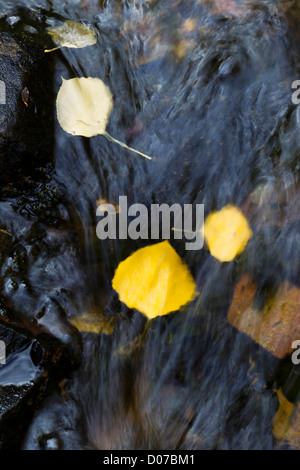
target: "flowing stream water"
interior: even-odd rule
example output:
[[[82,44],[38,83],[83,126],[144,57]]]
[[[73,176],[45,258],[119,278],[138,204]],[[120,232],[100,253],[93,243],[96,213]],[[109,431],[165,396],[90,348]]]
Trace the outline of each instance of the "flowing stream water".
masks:
[[[300,286],[299,185],[299,108],[292,103],[292,83],[299,78],[299,31],[300,13],[296,2],[263,0],[255,1],[137,0],[1,1],[0,13],[9,30],[30,32],[42,49],[52,44],[41,32],[65,19],[85,22],[98,33],[97,45],[78,49],[64,48],[45,55],[49,65],[48,92],[54,107],[40,136],[41,141],[49,134],[52,140],[53,171],[49,166],[43,183],[37,183],[33,193],[18,195],[4,194],[0,203],[1,227],[14,235],[12,250],[2,259],[1,270],[2,297],[14,315],[31,320],[65,343],[75,341],[69,319],[93,312],[103,323],[102,334],[81,332],[83,347],[80,365],[46,398],[28,427],[22,448],[35,449],[54,447],[68,449],[272,449],[279,446],[272,432],[273,419],[278,407],[277,389],[281,386],[290,401],[297,402],[299,386],[298,369],[289,359],[279,360],[228,323],[227,315],[235,287],[243,271],[252,274],[262,296],[286,280]],[[99,240],[96,235],[96,202],[103,200],[117,204],[120,196],[128,197],[128,204],[204,204],[206,215],[229,204],[248,208],[250,195],[257,198],[259,210],[248,213],[254,236],[237,262],[220,263],[206,250],[186,251],[183,239],[170,241],[187,264],[197,284],[199,296],[181,311],[148,322],[145,317],[121,303],[111,285],[117,264],[137,249],[153,242],[145,240]],[[64,78],[99,77],[113,93],[114,105],[107,128],[110,135],[152,157],[150,161],[111,142],[101,135],[90,138],[70,136],[62,130],[55,117],[55,99]],[[19,383],[18,366],[6,370],[2,379],[7,383]],[[277,194],[273,203],[264,204],[268,194]],[[26,366],[27,357],[18,361]]]

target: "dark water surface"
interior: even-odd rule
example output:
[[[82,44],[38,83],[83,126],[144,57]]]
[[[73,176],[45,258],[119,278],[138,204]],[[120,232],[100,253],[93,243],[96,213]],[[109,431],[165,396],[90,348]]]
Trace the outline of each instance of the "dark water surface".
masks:
[[[281,1],[221,2],[188,1],[19,1],[0,1],[1,28],[13,34],[28,34],[41,50],[52,46],[45,29],[65,19],[85,21],[97,31],[97,45],[79,49],[62,49],[45,56],[47,88],[42,92],[52,105],[52,114],[46,115],[41,140],[49,138],[48,150],[52,157],[41,179],[28,190],[13,191],[14,179],[4,188],[0,204],[0,226],[13,235],[10,248],[1,259],[1,301],[12,317],[23,318],[66,343],[75,341],[69,319],[92,311],[115,328],[111,335],[82,333],[83,349],[80,367],[49,395],[29,425],[23,444],[24,449],[46,448],[50,445],[71,449],[272,449],[279,446],[272,433],[272,421],[279,404],[275,391],[281,385],[290,401],[297,402],[299,384],[294,378],[297,371],[290,361],[280,361],[227,323],[227,315],[234,289],[241,274],[246,271],[254,277],[260,290],[275,288],[285,279],[299,287],[300,261],[299,200],[300,110],[291,101],[291,83],[299,78],[299,13],[294,2]],[[185,251],[184,241],[171,241],[189,267],[202,294],[183,310],[152,321],[146,331],[146,320],[139,312],[130,310],[120,303],[110,284],[117,265],[133,251],[150,243],[142,240],[100,241],[96,236],[96,201],[118,202],[119,196],[126,195],[129,203],[205,204],[205,215],[230,203],[243,207],[251,194],[257,194],[260,209],[248,215],[254,236],[237,262],[219,263],[204,249],[192,252]],[[107,129],[112,136],[153,157],[151,162],[110,142],[100,135],[89,139],[70,136],[61,129],[55,117],[55,99],[63,79],[75,77],[100,77],[113,92],[114,106]],[[275,193],[274,213],[267,212],[264,200],[269,191]],[[0,370],[0,383],[22,379],[22,375],[9,377],[9,368]],[[15,361],[23,367],[28,359],[24,350]],[[31,77],[28,89],[43,83]]]

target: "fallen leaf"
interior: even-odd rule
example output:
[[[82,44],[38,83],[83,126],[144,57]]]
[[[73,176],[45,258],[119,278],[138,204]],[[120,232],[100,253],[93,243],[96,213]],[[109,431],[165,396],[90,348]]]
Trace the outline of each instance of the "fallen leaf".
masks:
[[[97,36],[95,31],[89,27],[81,23],[76,22],[71,20],[66,20],[62,26],[55,27],[48,30],[48,34],[50,35],[54,43],[58,46],[49,50],[45,50],[45,52],[51,52],[58,49],[63,47],[74,48],[81,48],[92,45],[96,44],[97,40]]]
[[[22,100],[24,104],[25,104],[27,108],[28,106],[28,102],[30,94],[28,89],[29,88],[25,87],[22,92]]]
[[[111,319],[106,319],[103,315],[96,313],[86,313],[80,317],[75,317],[71,318],[70,323],[77,328],[80,332],[90,332],[99,334],[102,333],[109,335],[114,331],[114,325]]]
[[[300,207],[300,187],[293,175],[288,173],[276,180],[269,181],[264,184],[259,185],[247,198],[243,204],[243,212],[251,217],[251,219],[258,230],[271,226],[284,227],[297,221],[299,221],[300,217],[299,213]]]
[[[152,158],[132,148],[112,137],[106,132],[106,128],[113,106],[113,98],[110,89],[98,78],[89,77],[87,78],[82,77],[80,78],[74,78],[67,80],[63,79],[63,81],[57,96],[56,104],[57,112],[57,119],[63,130],[72,135],[77,136],[92,137],[98,135],[103,135],[109,140],[117,144],[146,158],[151,160]]]
[[[111,209],[108,207],[112,205],[115,209],[115,212],[116,214],[120,212],[120,208],[118,204],[114,203],[110,203],[104,198],[96,200],[96,205],[97,207],[101,205],[103,211],[107,211],[111,213],[109,209]]]
[[[187,33],[195,31],[195,30],[197,26],[197,22],[195,18],[188,18],[183,22],[182,27],[182,29],[183,33]]]
[[[255,306],[255,302],[257,291],[256,284],[248,274],[244,274],[241,278],[236,287],[228,314],[228,322],[240,331],[248,335],[256,342],[275,356],[281,359],[293,352],[292,344],[294,340],[300,338],[300,289],[286,281],[282,283],[274,296],[268,297],[263,309],[259,311]]]
[[[189,40],[182,39],[181,41],[174,46],[173,51],[176,55],[178,59],[183,59],[185,55],[195,47],[196,43],[194,40]]]
[[[113,355],[116,356],[129,356],[135,352],[137,350],[142,348],[145,335],[143,334],[142,334],[138,336],[133,340],[126,343],[126,344],[119,347],[114,351]]]
[[[105,130],[109,119],[110,114],[113,108],[113,99],[110,89],[98,78],[85,78],[75,78],[68,80],[63,79],[62,85],[59,91],[56,102],[57,110],[57,118],[62,128],[69,134],[90,137],[100,134],[105,134]]]
[[[281,389],[275,391],[279,401],[279,407],[273,419],[273,427],[272,431],[275,438],[283,443],[286,442],[294,449],[300,449],[300,412],[299,403],[294,404],[288,401],[284,395]]]
[[[292,414],[294,410],[294,404],[288,401],[284,395],[281,389],[277,389],[276,392],[279,402],[279,407],[274,417],[273,422],[273,427],[272,432],[276,439],[280,440],[284,439],[287,434],[288,430],[290,426],[290,419]]]
[[[167,240],[138,250],[118,265],[112,283],[114,289],[118,292],[120,300],[130,308],[136,309],[151,319],[177,310],[192,300],[195,295],[196,286],[194,280],[187,267]]]
[[[252,232],[244,215],[238,208],[232,205],[227,205],[219,211],[211,213],[207,218],[204,224],[204,237],[212,256],[222,262],[228,262],[232,260],[245,249],[246,246],[252,235]]]

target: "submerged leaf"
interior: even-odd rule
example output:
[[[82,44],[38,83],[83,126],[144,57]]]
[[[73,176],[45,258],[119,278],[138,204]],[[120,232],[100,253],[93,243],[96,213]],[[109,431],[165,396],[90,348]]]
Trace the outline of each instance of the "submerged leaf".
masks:
[[[293,352],[293,343],[294,339],[299,337],[300,331],[300,289],[287,281],[283,281],[276,292],[266,292],[264,304],[260,311],[258,308],[259,289],[250,274],[244,273],[236,286],[230,307],[228,313],[228,322],[233,326],[250,337],[269,352],[278,358],[282,359]]]
[[[167,240],[138,250],[122,262],[118,266],[113,279],[113,287],[118,293],[121,301],[125,303],[129,308],[133,308],[138,310],[149,318],[164,315],[177,310],[192,300],[195,294],[196,286],[194,280],[187,267]]]
[[[26,107],[28,107],[28,102],[30,95],[30,93],[27,87],[25,87],[22,92],[22,100]]]
[[[97,313],[86,313],[80,317],[75,317],[71,318],[70,323],[77,328],[80,332],[89,332],[98,334],[103,333],[110,336],[114,329],[114,325],[110,318],[108,321],[104,316]]]
[[[89,77],[87,78],[82,77],[80,78],[74,78],[67,80],[63,79],[63,82],[57,96],[56,104],[58,121],[62,128],[69,134],[74,135],[88,137],[99,135],[103,135],[109,140],[117,144],[146,158],[151,160],[151,157],[132,148],[112,137],[106,132],[106,128],[113,106],[113,100],[111,90],[98,78]]]
[[[66,20],[62,26],[52,28],[47,31],[56,45],[57,43],[57,47],[50,50],[45,50],[45,52],[49,52],[53,51],[62,47],[75,48],[81,48],[92,45],[96,44],[97,40],[97,36],[95,31],[87,26],[81,23],[76,22],[71,20]]]
[[[274,417],[273,422],[273,427],[272,432],[276,439],[281,440],[287,436],[289,429],[291,425],[290,421],[295,407],[293,403],[289,402],[282,392],[282,389],[278,389],[276,392],[279,402],[279,407]]]
[[[116,214],[120,212],[120,208],[118,204],[110,202],[109,202],[104,198],[97,200],[96,201],[97,208],[99,206],[101,206],[102,211],[106,211],[108,212],[110,211],[110,207],[108,206],[112,206],[115,208],[115,212],[114,213]],[[114,212],[109,212],[112,213]]]
[[[189,52],[195,47],[196,43],[194,40],[187,40],[183,39],[173,47],[173,51],[175,55],[176,55],[178,59],[183,59],[188,52]]]
[[[285,444],[289,445],[291,449],[300,449],[300,411],[299,402],[293,403],[288,400],[283,393],[281,389],[275,391],[278,398],[279,403],[279,407],[273,419],[273,427],[272,431],[275,438],[279,441],[279,445]]]
[[[232,260],[243,251],[252,235],[252,232],[245,217],[239,209],[232,205],[227,205],[222,209],[209,215],[206,220],[204,226],[204,237],[212,256],[222,262],[228,262]]]
[[[131,341],[129,341],[123,345],[117,348],[114,352],[114,356],[129,356],[135,352],[139,349],[141,349],[143,345],[143,341],[146,335],[142,334],[135,338]]]

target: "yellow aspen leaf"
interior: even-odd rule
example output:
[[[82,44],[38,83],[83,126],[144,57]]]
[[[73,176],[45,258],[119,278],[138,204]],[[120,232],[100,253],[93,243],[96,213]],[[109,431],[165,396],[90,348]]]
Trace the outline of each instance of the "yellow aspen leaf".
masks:
[[[74,317],[70,319],[70,323],[77,328],[80,332],[90,332],[99,334],[102,333],[109,335],[114,331],[114,325],[110,319],[105,318],[101,315],[97,313],[89,313],[89,312],[79,317]]]
[[[273,422],[273,427],[272,432],[276,439],[281,440],[288,437],[290,426],[291,428],[291,417],[294,410],[294,404],[288,401],[284,395],[281,389],[277,389],[276,392],[279,402],[279,407],[274,417]]]
[[[120,300],[130,308],[136,309],[151,319],[177,310],[192,300],[195,294],[196,286],[193,278],[187,267],[167,240],[166,241],[139,249],[126,259],[120,263],[115,273],[112,284],[114,289],[118,292]]]
[[[252,235],[252,232],[245,217],[239,209],[232,205],[227,205],[219,211],[211,213],[207,218],[204,224],[204,238],[212,256],[222,262],[228,262],[232,260],[245,249],[246,246]]]
[[[109,117],[113,107],[113,99],[110,89],[98,78],[85,78],[75,78],[68,80],[63,79],[63,81],[57,97],[57,118],[62,128],[69,134],[90,137],[100,134],[104,134]]]
[[[106,131],[106,127],[113,108],[113,98],[110,90],[101,79],[93,77],[84,78],[84,77],[68,79],[63,79],[62,84],[58,93],[56,102],[57,116],[58,121],[63,130],[72,135],[77,136],[92,137],[98,135],[103,135],[109,140],[117,144],[146,158],[151,160],[152,158],[132,148],[112,137]]]
[[[95,31],[89,27],[81,23],[70,20],[66,20],[62,26],[54,27],[49,29],[48,33],[57,47],[49,50],[45,50],[45,52],[51,52],[58,49],[62,47],[75,48],[81,48],[93,45],[97,43],[97,36]]]
[[[279,407],[273,419],[273,427],[272,432],[275,437],[279,442],[279,444],[288,443],[291,449],[300,449],[300,410],[299,403],[294,404],[288,401],[288,400],[284,395],[281,389],[275,391],[279,401]]]

